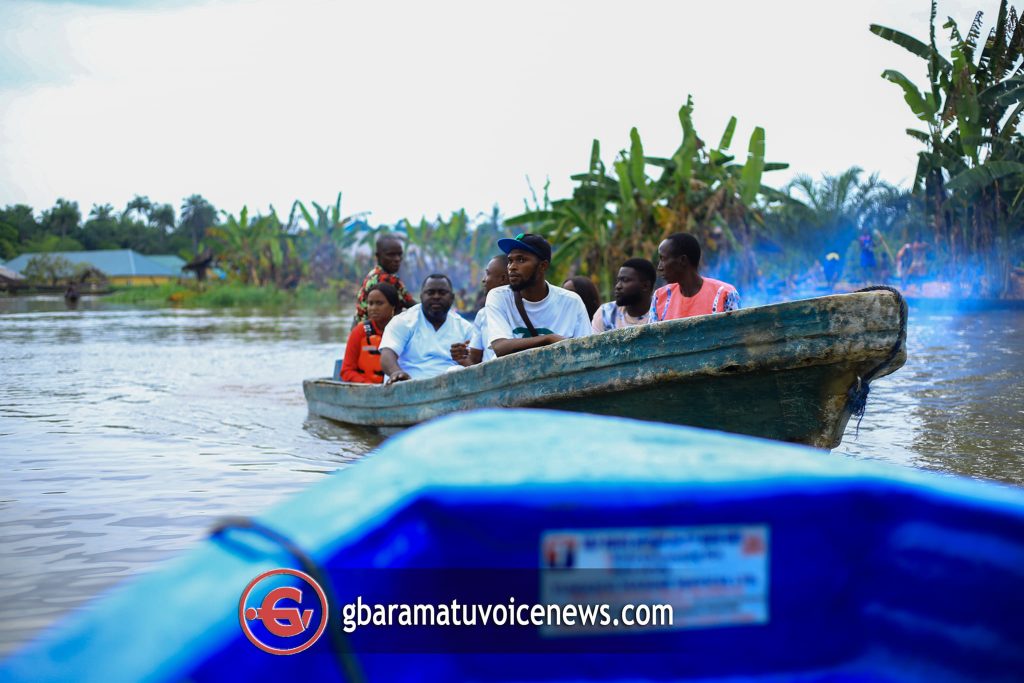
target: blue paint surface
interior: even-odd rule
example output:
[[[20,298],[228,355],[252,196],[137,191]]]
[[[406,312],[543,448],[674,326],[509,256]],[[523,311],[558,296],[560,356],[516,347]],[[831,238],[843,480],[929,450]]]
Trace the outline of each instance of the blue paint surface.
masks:
[[[1019,490],[825,454],[799,447],[681,427],[545,411],[503,410],[462,414],[398,434],[368,459],[269,511],[260,521],[288,536],[326,570],[341,603],[365,593],[376,596],[431,595],[414,577],[436,577],[445,568],[458,577],[528,577],[538,567],[540,535],[553,529],[649,528],[755,524],[770,528],[769,620],[766,624],[621,635],[598,635],[554,643],[531,630],[440,630],[423,652],[380,653],[380,642],[358,631],[350,641],[368,680],[775,680],[1012,681],[1024,671],[1024,495]],[[240,531],[206,543],[157,572],[124,585],[7,661],[0,670],[0,680],[260,680],[337,679],[338,665],[326,637],[300,655],[279,658],[260,652],[243,637],[236,612],[244,585],[264,570],[296,564],[282,551],[259,537]],[[483,654],[486,642],[505,653]]]

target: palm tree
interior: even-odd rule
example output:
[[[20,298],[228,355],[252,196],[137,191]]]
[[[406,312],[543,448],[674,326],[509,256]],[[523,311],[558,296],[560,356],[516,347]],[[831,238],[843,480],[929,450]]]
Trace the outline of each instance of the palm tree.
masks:
[[[148,216],[149,224],[160,232],[161,235],[166,235],[174,228],[175,222],[175,213],[173,205],[164,203],[166,204],[154,204],[151,209]]]
[[[199,253],[199,244],[206,229],[216,224],[217,212],[213,205],[200,195],[194,193],[183,201],[180,210],[180,216],[179,229],[190,237],[194,252]]]
[[[139,220],[149,219],[148,217],[153,205],[147,196],[136,195],[127,205],[124,213],[127,217]]]
[[[94,204],[91,209],[89,215],[89,219],[93,221],[111,221],[115,220],[115,209],[111,204],[107,203],[107,204],[98,205]]]
[[[882,248],[894,263],[894,257],[885,238],[885,234],[893,235],[900,228],[905,234],[895,235],[900,239],[907,239],[908,210],[907,193],[884,181],[875,173],[865,178],[863,169],[855,166],[837,175],[823,174],[819,182],[805,174],[796,175],[779,195],[772,196],[777,202],[766,219],[774,236],[782,242],[799,245],[802,259],[808,261],[822,258],[826,252],[833,251],[844,254],[860,232],[867,231],[878,239]],[[810,263],[800,263],[799,267],[806,267]]]

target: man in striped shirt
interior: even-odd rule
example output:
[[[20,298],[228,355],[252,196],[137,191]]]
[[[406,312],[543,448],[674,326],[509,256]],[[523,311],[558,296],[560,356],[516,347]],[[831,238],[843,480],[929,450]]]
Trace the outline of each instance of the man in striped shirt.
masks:
[[[656,290],[652,301],[651,322],[661,321],[736,310],[740,308],[739,295],[734,286],[721,281],[699,275],[701,251],[699,242],[693,235],[686,233],[676,233],[665,239],[658,247],[659,260],[657,270],[668,284]]]

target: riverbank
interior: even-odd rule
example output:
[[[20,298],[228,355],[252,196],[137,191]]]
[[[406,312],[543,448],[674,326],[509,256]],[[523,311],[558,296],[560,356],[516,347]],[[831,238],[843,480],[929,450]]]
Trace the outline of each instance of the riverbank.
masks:
[[[320,290],[311,286],[301,286],[292,290],[284,290],[271,286],[254,286],[235,283],[223,283],[211,282],[200,285],[173,283],[151,286],[140,286],[120,289],[104,297],[105,301],[111,303],[158,307],[169,306],[196,308],[225,308],[236,307],[302,309],[320,309],[338,307],[339,301],[352,302],[355,297],[355,287],[347,283]]]

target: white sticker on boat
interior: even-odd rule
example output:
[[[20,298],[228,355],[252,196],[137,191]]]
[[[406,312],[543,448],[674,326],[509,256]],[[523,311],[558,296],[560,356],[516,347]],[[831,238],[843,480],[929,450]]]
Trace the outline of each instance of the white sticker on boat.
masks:
[[[541,630],[545,635],[583,635],[597,632],[610,633],[765,624],[769,621],[768,602],[769,529],[767,525],[719,525],[715,526],[552,530],[542,534],[540,551],[541,601],[548,605],[608,605],[604,624],[545,625]],[[672,618],[669,625],[663,617],[645,625],[626,625],[620,617],[636,617],[637,611],[623,615],[622,608],[627,605],[671,605]]]

